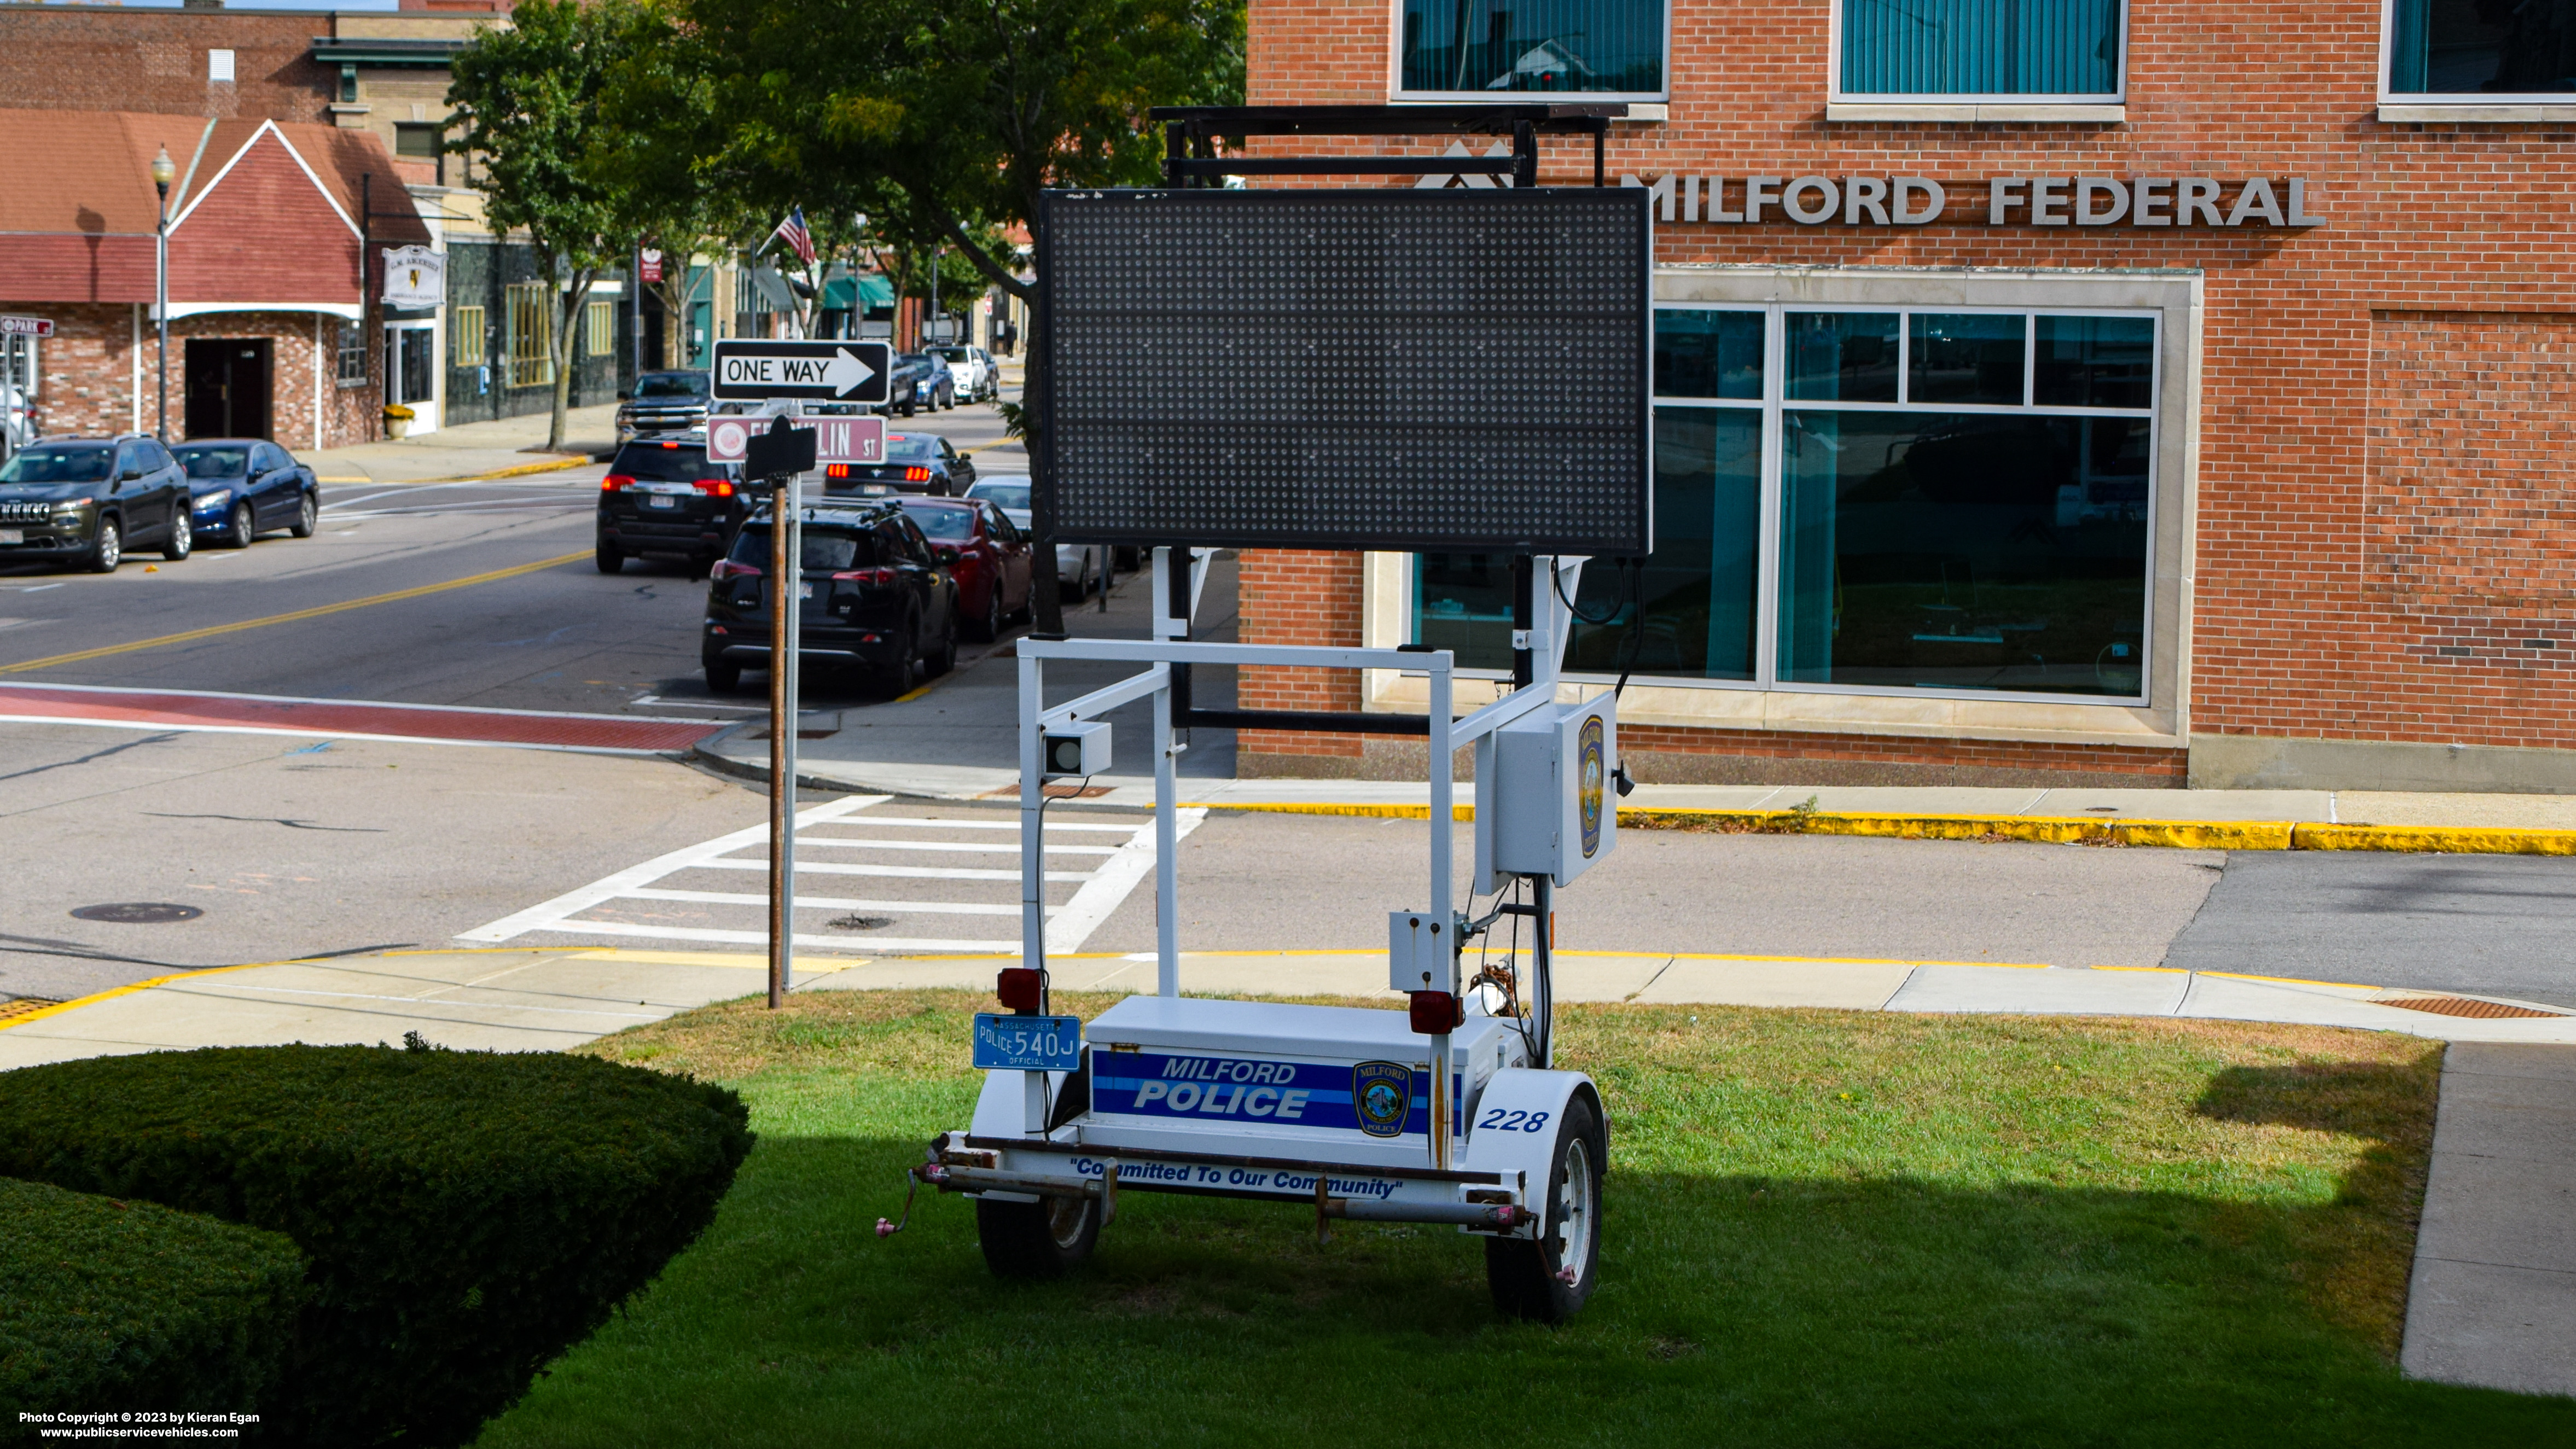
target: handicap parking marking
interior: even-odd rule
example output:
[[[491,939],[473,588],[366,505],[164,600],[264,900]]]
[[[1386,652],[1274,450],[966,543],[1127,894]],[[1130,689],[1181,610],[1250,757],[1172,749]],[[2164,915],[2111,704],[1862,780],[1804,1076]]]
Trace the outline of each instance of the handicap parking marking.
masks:
[[[1019,821],[865,813],[894,797],[881,795],[849,796],[797,812],[798,874],[805,877],[953,883],[963,900],[798,893],[797,910],[885,916],[900,934],[856,936],[793,931],[794,946],[888,954],[923,953],[1016,956],[1022,952],[1018,936],[964,937],[945,933],[984,920],[1017,920],[1019,870],[949,861],[950,857],[1018,856]],[[623,903],[705,907],[697,915],[765,909],[767,892],[709,889],[673,884],[673,878],[700,871],[768,872],[766,823],[673,851],[458,936],[463,941],[494,945],[532,935],[587,935],[676,942],[766,945],[766,931],[603,917],[593,912],[641,914]],[[1047,906],[1046,948],[1051,954],[1077,951],[1151,873],[1155,862],[1154,820],[1144,816],[1132,824],[1086,820],[1048,821],[1044,853],[1070,866],[1080,861],[1091,868],[1046,870],[1044,881],[1077,887],[1062,904]],[[908,852],[915,862],[813,858],[815,849]],[[1206,818],[1205,808],[1178,810],[1176,839],[1188,836]],[[981,837],[961,841],[929,838],[936,832]],[[1066,844],[1064,836],[1097,843]]]

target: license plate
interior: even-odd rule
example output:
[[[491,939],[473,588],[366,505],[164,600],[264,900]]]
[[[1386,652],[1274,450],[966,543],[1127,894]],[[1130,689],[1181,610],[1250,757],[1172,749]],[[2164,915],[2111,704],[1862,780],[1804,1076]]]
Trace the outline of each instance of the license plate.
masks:
[[[886,495],[890,491],[888,485],[875,484],[864,487],[863,492],[868,495]]]
[[[0,529],[0,545],[17,545],[24,543],[24,531],[17,529]]]
[[[1080,1065],[1081,1023],[1077,1017],[980,1013],[974,1018],[973,1065],[976,1069],[1073,1071]]]
[[[664,509],[677,508],[679,501],[677,497],[666,495],[648,495],[646,501],[648,507]]]

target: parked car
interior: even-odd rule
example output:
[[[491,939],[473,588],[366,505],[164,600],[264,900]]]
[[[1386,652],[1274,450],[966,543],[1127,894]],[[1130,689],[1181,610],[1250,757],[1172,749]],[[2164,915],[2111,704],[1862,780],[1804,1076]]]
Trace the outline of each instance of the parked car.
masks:
[[[825,467],[827,493],[881,496],[898,493],[964,496],[978,476],[971,458],[957,450],[946,438],[928,433],[889,433],[885,440],[885,461],[878,464],[835,464]]]
[[[958,402],[958,383],[954,372],[940,352],[933,349],[905,356],[916,359],[928,370],[928,378],[921,386],[921,402],[935,411],[944,408],[953,410]]]
[[[1031,603],[1033,541],[991,502],[909,497],[900,504],[925,535],[957,581],[964,628],[972,638],[987,642],[999,638],[1008,620],[1023,616]]]
[[[110,437],[49,439],[27,445],[0,465],[0,561],[47,559],[106,573],[115,571],[128,549],[157,544],[168,561],[186,559],[193,546],[187,474],[158,440],[138,433]]]
[[[954,668],[959,611],[959,586],[922,531],[900,506],[890,500],[807,508],[802,524],[800,659],[805,665],[865,667],[886,695],[908,691],[919,668],[936,678]],[[768,575],[773,544],[770,512],[764,507],[741,528],[730,553],[711,573],[702,637],[702,665],[709,688],[721,693],[737,690],[743,670],[769,668],[770,610],[778,593]]]
[[[703,426],[709,413],[709,375],[704,369],[643,373],[632,392],[619,392],[620,404],[616,414],[617,439],[622,443],[642,434],[685,431]]]
[[[888,399],[879,409],[886,415],[912,416],[924,402],[933,384],[933,377],[926,359],[919,354],[895,354],[888,379]]]
[[[931,353],[945,360],[956,378],[957,395],[968,403],[997,400],[1000,392],[999,367],[984,348],[961,345],[946,345],[928,349]]]
[[[648,435],[621,445],[602,481],[595,532],[595,562],[602,573],[618,573],[627,557],[659,556],[684,558],[702,572],[728,551],[752,503],[737,464],[709,462],[702,429],[673,435]]]
[[[1102,546],[1060,543],[1055,546],[1060,597],[1068,600],[1086,598],[1096,586],[1105,586],[1111,578],[1111,553]],[[1027,475],[1001,475],[975,483],[966,490],[967,499],[991,502],[1024,533],[1034,536],[1030,495],[1032,483]]]
[[[195,538],[219,542],[229,548],[246,548],[259,533],[286,528],[297,538],[310,538],[316,530],[320,505],[316,476],[278,444],[258,439],[190,440],[172,450],[187,476],[191,497],[191,531]]]

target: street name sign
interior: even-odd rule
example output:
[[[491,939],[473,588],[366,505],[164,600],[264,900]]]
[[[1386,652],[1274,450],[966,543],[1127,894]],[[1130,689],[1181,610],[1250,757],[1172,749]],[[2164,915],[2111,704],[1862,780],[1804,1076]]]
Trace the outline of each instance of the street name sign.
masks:
[[[862,415],[799,415],[792,420],[794,426],[814,431],[818,466],[836,464],[878,464],[884,460],[885,419]],[[709,418],[706,430],[708,461],[738,463],[744,461],[751,436],[769,426],[766,418],[736,415]]]
[[[795,341],[728,339],[715,342],[711,388],[712,398],[730,401],[805,401],[874,404],[887,402],[893,351],[888,343],[859,340]]]

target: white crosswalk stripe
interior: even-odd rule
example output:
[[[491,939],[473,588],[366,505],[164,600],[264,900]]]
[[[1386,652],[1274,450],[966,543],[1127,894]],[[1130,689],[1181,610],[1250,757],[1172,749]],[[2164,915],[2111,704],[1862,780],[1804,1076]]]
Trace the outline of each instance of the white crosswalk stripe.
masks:
[[[955,857],[1018,856],[1017,819],[867,814],[892,796],[851,796],[798,811],[799,877],[860,878],[890,883],[868,897],[800,893],[794,943],[798,948],[893,953],[1020,954],[1018,934],[1000,921],[1019,917],[1017,868],[946,862]],[[740,946],[765,945],[765,891],[720,889],[729,882],[706,872],[768,872],[764,824],[671,852],[461,935],[458,939],[495,945],[532,935],[583,936]],[[1075,889],[1048,907],[1047,950],[1076,952],[1153,870],[1153,820],[1107,823],[1096,818],[1047,822],[1046,856],[1069,867],[1081,856],[1097,861],[1088,869],[1048,869],[1044,882]],[[815,858],[821,851],[906,852],[912,862]],[[1203,808],[1179,811],[1178,833],[1185,838],[1206,817]],[[810,911],[864,926],[821,934]],[[968,938],[945,933],[971,923],[992,922],[989,935]],[[1116,843],[1070,844],[1067,837]]]

